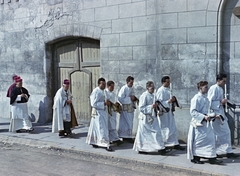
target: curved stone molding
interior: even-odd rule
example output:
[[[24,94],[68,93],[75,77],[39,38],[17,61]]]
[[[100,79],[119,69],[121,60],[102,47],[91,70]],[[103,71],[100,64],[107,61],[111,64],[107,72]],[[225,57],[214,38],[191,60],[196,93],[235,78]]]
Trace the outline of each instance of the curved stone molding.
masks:
[[[74,24],[52,26],[49,28],[36,28],[35,30],[36,34],[39,38],[41,40],[45,43],[51,43],[62,38],[70,37],[74,36],[79,37],[88,37],[94,39],[100,40],[101,35],[102,31],[102,29],[103,28],[90,25],[82,24],[76,24],[72,23]]]

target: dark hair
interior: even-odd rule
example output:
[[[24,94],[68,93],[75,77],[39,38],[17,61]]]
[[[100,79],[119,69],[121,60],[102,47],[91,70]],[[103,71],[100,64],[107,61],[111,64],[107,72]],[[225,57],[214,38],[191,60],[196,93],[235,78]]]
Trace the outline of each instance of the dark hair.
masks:
[[[167,79],[171,79],[170,78],[169,76],[164,76],[163,78],[162,76],[161,82],[164,83],[165,83]]]
[[[102,82],[100,81],[104,81],[105,83],[105,79],[101,77],[101,78],[98,79],[98,85]]]
[[[150,84],[154,84],[153,81],[148,81],[146,84],[146,88],[148,88],[152,85]]]
[[[107,82],[107,85],[108,87],[112,85],[112,84],[116,84],[114,82],[110,80],[110,81]]]
[[[223,80],[223,78],[227,78],[227,75],[225,74],[217,74],[216,77],[216,81],[221,80]]]
[[[197,87],[199,91],[200,87],[202,87],[209,84],[208,83],[207,81],[199,81],[201,82],[197,83]]]
[[[127,83],[131,81],[132,79],[134,82],[134,78],[132,76],[128,76],[126,79],[126,81]]]

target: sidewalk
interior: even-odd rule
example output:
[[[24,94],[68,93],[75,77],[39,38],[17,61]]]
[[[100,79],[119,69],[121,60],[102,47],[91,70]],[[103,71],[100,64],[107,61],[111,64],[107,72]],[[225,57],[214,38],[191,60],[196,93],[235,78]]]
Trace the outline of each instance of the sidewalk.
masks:
[[[57,133],[51,133],[51,125],[34,124],[34,131],[31,133],[12,133],[8,132],[9,123],[9,119],[0,118],[0,142],[12,144],[14,143],[41,148],[49,148],[65,150],[69,150],[85,156],[93,156],[102,157],[116,161],[132,163],[131,162],[147,165],[150,165],[173,169],[175,170],[191,172],[194,176],[195,174],[210,175],[231,175],[235,176],[239,175],[240,171],[240,159],[232,159],[222,158],[224,164],[220,165],[212,165],[206,162],[205,164],[201,165],[194,164],[187,160],[186,155],[186,151],[181,151],[173,150],[165,156],[155,154],[151,155],[145,155],[139,154],[131,149],[134,144],[125,143],[120,146],[113,146],[114,152],[108,152],[102,148],[95,148],[85,143],[88,130],[88,127],[82,126],[81,125],[77,128],[73,130],[74,135],[73,133],[72,137],[59,137]],[[240,148],[235,148],[233,153],[240,153]]]

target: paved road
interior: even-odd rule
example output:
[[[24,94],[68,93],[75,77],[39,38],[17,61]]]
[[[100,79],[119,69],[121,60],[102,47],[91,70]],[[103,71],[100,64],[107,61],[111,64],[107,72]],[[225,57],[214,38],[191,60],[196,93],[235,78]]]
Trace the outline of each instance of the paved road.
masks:
[[[74,153],[64,152],[60,150],[55,150],[39,148],[29,147],[24,146],[15,144],[13,145],[0,143],[0,175],[17,176],[26,176],[30,175],[39,176],[46,176],[44,175],[55,176],[71,175],[82,176],[129,176],[149,176],[162,175],[167,176],[178,175],[190,176],[190,173],[184,173],[177,171],[171,171],[166,169],[158,168],[154,168],[150,166],[138,166],[138,164],[134,164],[115,162],[108,162],[106,159],[90,157],[82,157],[78,154]]]

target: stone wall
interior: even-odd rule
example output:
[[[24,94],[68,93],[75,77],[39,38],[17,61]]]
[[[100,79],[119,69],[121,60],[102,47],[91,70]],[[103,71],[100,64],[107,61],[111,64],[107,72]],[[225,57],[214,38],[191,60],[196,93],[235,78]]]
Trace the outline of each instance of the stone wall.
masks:
[[[190,119],[189,110],[189,104],[192,97],[197,92],[196,83],[204,79],[209,81],[210,85],[215,83],[217,49],[216,51],[217,33],[217,12],[220,0],[132,0],[16,0],[2,0],[0,4],[0,57],[1,61],[0,94],[0,103],[1,117],[8,117],[8,100],[5,96],[7,88],[11,83],[11,77],[12,73],[19,74],[24,80],[24,85],[31,93],[29,108],[30,114],[35,121],[44,122],[51,120],[52,93],[52,82],[56,78],[52,78],[52,55],[51,44],[66,37],[87,37],[100,40],[101,50],[101,74],[108,80],[113,79],[116,83],[116,93],[124,83],[128,75],[135,76],[135,91],[138,97],[145,89],[145,83],[149,80],[153,80],[157,88],[161,86],[160,80],[163,75],[170,75],[173,83],[173,92],[178,98],[184,109],[176,112],[176,121],[179,128],[180,139],[186,140],[186,136]],[[228,88],[230,92],[230,97],[235,101],[240,101],[238,95],[239,79],[238,62],[240,54],[238,48],[240,42],[238,31],[240,20],[231,13],[232,9],[240,3],[236,0],[227,3],[224,13],[224,70],[230,77]]]

